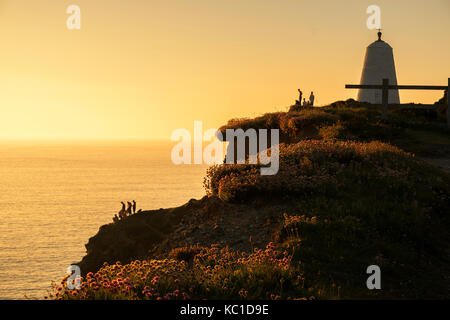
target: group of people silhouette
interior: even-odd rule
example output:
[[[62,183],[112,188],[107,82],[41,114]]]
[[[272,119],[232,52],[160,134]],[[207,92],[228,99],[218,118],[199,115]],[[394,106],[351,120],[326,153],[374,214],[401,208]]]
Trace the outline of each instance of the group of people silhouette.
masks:
[[[299,90],[298,88],[299,96],[299,100],[296,100],[296,104],[298,105],[305,106],[314,106],[314,103],[315,97],[312,91],[311,92],[309,99],[309,101],[306,101],[306,100],[304,97],[302,102],[303,93],[300,88]]]
[[[136,213],[136,201],[134,200],[131,202],[127,201],[127,208],[125,209],[126,206],[124,202],[123,201],[121,202],[122,206],[121,210],[114,216],[113,221],[116,222],[129,216]],[[140,210],[139,210],[138,213],[142,211]]]

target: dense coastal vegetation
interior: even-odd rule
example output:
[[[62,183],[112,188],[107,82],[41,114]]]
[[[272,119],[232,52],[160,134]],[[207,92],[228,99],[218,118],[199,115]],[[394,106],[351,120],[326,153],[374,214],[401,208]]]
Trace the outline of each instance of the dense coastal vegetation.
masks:
[[[232,119],[222,130],[229,128],[280,129],[280,170],[276,176],[261,176],[256,165],[218,165],[209,168],[204,181],[207,196],[200,200],[193,200],[179,208],[146,211],[118,222],[101,227],[98,234],[89,240],[86,257],[79,264],[84,274],[81,290],[69,290],[64,280],[54,288],[51,297],[57,299],[330,299],[357,298],[443,298],[448,296],[450,265],[450,165],[450,134],[446,126],[446,108],[440,104],[426,108],[415,105],[404,105],[391,108],[388,119],[381,119],[381,108],[349,100],[337,102],[321,108],[301,108],[293,105],[288,112],[269,113],[254,119]],[[368,290],[366,286],[366,267],[376,264],[382,269],[382,290]]]

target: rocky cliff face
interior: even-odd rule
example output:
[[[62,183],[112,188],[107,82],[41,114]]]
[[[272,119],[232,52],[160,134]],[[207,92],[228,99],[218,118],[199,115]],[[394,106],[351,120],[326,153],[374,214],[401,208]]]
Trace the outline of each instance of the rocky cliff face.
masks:
[[[102,226],[94,237],[90,238],[86,245],[87,253],[79,264],[83,274],[97,271],[104,262],[113,263],[117,262],[126,263],[138,259],[157,257],[168,252],[174,248],[197,244],[204,246],[218,244],[245,251],[253,250],[253,246],[262,247],[269,241],[283,212],[277,204],[260,206],[256,203],[249,204],[235,204],[227,203],[214,196],[198,200],[192,199],[184,205],[176,208],[145,211],[126,218],[118,222]]]

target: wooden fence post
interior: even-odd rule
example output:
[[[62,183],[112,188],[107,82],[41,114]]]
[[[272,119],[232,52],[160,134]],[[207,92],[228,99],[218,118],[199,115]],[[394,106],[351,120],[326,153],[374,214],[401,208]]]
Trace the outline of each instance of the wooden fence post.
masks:
[[[448,78],[447,96],[447,125],[450,130],[450,96],[450,78]]]
[[[389,79],[383,79],[382,82],[382,118],[386,119],[387,117],[388,104],[389,92]]]

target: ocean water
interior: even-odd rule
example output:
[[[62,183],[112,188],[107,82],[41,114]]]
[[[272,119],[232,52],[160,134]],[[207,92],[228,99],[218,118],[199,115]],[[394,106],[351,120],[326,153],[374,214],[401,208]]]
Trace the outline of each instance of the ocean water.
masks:
[[[43,298],[50,287],[52,281],[60,281],[64,276],[68,266],[81,260],[85,253],[85,245],[90,237],[94,236],[102,225],[111,222],[113,217],[121,208],[120,201],[136,200],[138,209],[157,209],[182,205],[192,198],[200,198],[205,194],[202,185],[207,165],[189,165],[175,166],[170,159],[171,143],[154,142],[80,143],[57,143],[0,143],[0,299]]]

